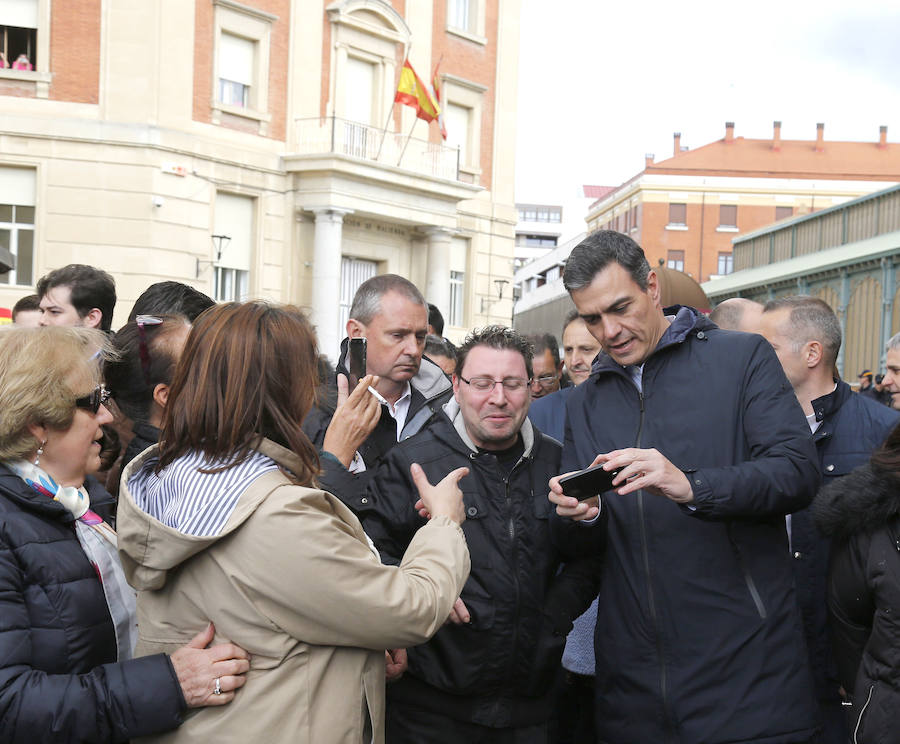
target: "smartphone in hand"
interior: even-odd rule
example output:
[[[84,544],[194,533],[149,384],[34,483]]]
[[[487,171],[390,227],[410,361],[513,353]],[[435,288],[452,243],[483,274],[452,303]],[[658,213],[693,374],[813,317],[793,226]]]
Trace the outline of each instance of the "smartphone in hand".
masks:
[[[599,495],[614,488],[612,482],[619,473],[621,469],[609,471],[604,471],[602,463],[560,478],[559,483],[565,495],[576,498],[580,501]]]
[[[366,355],[367,343],[366,338],[349,338],[348,359],[349,385],[351,391],[366,374]]]

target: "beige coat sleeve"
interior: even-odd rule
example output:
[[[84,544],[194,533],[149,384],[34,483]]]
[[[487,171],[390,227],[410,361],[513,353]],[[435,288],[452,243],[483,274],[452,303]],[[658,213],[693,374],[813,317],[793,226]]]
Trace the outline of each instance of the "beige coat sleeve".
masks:
[[[294,638],[315,645],[353,646],[374,649],[406,647],[424,642],[443,625],[468,576],[471,562],[462,529],[445,517],[432,520],[415,535],[399,566],[383,566],[370,549],[358,519],[332,495],[291,485],[276,489],[230,540],[221,558],[235,562],[234,573],[260,613]]]

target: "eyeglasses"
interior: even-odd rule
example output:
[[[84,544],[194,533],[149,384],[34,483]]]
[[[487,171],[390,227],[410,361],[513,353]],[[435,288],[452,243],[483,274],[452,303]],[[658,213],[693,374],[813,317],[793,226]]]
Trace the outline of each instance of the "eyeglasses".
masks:
[[[149,315],[138,315],[135,319],[138,328],[139,336],[139,354],[145,383],[150,386],[150,355],[146,337],[145,326],[153,326],[163,324],[163,319]]]
[[[532,384],[539,384],[541,387],[546,389],[551,388],[558,383],[559,379],[556,375],[546,375],[537,378],[533,378],[531,381]]]
[[[88,395],[75,399],[75,407],[89,411],[93,414],[97,413],[101,405],[106,405],[111,397],[109,392],[102,383],[100,384]]]
[[[479,392],[488,392],[493,390],[496,384],[501,384],[506,392],[517,392],[523,390],[531,381],[523,378],[505,378],[502,380],[496,380],[486,377],[476,377],[468,380],[458,374],[459,379],[470,386],[475,390]]]

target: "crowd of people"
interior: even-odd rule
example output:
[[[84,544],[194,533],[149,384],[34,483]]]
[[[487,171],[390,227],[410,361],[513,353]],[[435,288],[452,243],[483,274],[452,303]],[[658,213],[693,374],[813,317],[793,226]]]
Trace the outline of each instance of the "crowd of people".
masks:
[[[300,308],[256,301],[220,303],[177,281],[153,284],[137,300],[124,326],[111,332],[116,286],[107,272],[77,263],[51,272],[13,310],[13,326],[0,331],[0,740],[12,742],[243,741],[417,744],[897,743],[900,734],[900,411],[900,333],[889,341],[882,380],[864,370],[857,393],[836,374],[841,327],[828,304],[808,296],[781,297],[762,306],[736,297],[706,315],[687,306],[661,307],[658,278],[635,241],[614,231],[598,231],[572,250],[562,278],[575,306],[559,331],[529,336],[499,325],[472,330],[459,346],[444,338],[441,313],[403,276],[371,277],[355,292],[341,349],[319,349],[314,328]],[[610,472],[612,489],[573,496],[563,476],[592,467]]]

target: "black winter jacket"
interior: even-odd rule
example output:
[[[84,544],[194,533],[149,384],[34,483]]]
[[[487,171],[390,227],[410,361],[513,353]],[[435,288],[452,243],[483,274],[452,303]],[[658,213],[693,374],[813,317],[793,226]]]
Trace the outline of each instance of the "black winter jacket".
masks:
[[[606,554],[602,569],[596,635],[598,739],[613,744],[644,743],[721,744],[725,742],[800,742],[811,738],[818,723],[792,577],[784,515],[809,505],[819,483],[815,452],[802,410],[771,346],[759,335],[722,331],[691,308],[669,308],[665,313],[677,316],[643,366],[641,393],[626,370],[601,352],[589,379],[576,388],[568,400],[563,472],[588,466],[597,454],[628,447],[655,448],[688,476],[695,500],[689,507],[643,491],[622,496],[609,491],[602,502],[609,519]],[[554,516],[550,523],[561,549],[591,551],[595,542],[593,528]]]
[[[851,740],[857,744],[900,744],[900,475],[876,470],[868,465],[825,487],[812,506],[818,526],[834,540],[828,587],[828,605],[831,616],[835,653],[841,682],[853,701],[850,726]]]
[[[318,480],[321,487],[337,496],[361,518],[371,507],[363,494],[373,473],[397,442],[396,422],[382,405],[382,416],[375,429],[359,449],[367,470],[357,474],[351,473],[335,457],[321,457],[322,472]],[[441,407],[452,395],[452,385],[441,368],[424,356],[418,372],[410,381],[411,400],[400,441],[408,438],[424,428],[440,411]],[[303,430],[317,448],[321,448],[336,407],[336,381],[332,380],[320,390],[319,403],[305,418],[302,425]],[[335,374],[349,375],[345,362],[348,348],[348,338],[342,341],[340,357]]]
[[[871,398],[853,392],[846,382],[838,381],[834,391],[811,402],[816,418],[823,423],[813,435],[819,458],[820,471],[826,484],[846,475],[866,462],[900,420],[900,413],[876,402]],[[838,703],[840,684],[832,652],[826,601],[826,584],[829,559],[830,542],[815,526],[811,509],[807,508],[791,515],[791,551],[797,591],[817,697]]]
[[[159,733],[179,726],[186,706],[169,657],[160,655],[118,663],[114,630],[98,577],[76,538],[72,514],[59,503],[32,490],[16,475],[0,464],[0,740],[6,744],[44,742],[59,744],[122,742],[134,737]],[[107,518],[113,500],[92,478],[88,486],[92,509]]]
[[[460,596],[472,615],[469,625],[446,625],[427,643],[408,650],[409,669],[402,679],[388,686],[388,700],[401,701],[454,718],[492,727],[525,726],[547,721],[553,713],[553,687],[559,676],[561,657],[568,631],[596,594],[597,560],[574,561],[557,574],[562,562],[549,537],[548,519],[551,506],[547,497],[549,479],[559,472],[560,444],[538,432],[526,418],[522,431],[526,451],[507,477],[493,454],[477,451],[466,434],[455,400],[443,408],[456,424],[443,414],[422,432],[394,447],[371,481],[367,493],[377,511],[362,523],[388,563],[400,559],[415,532],[426,522],[412,508],[418,497],[410,475],[410,464],[417,461],[433,484],[458,467],[469,467],[470,473],[460,481],[467,516],[463,527],[471,558],[471,572]]]

